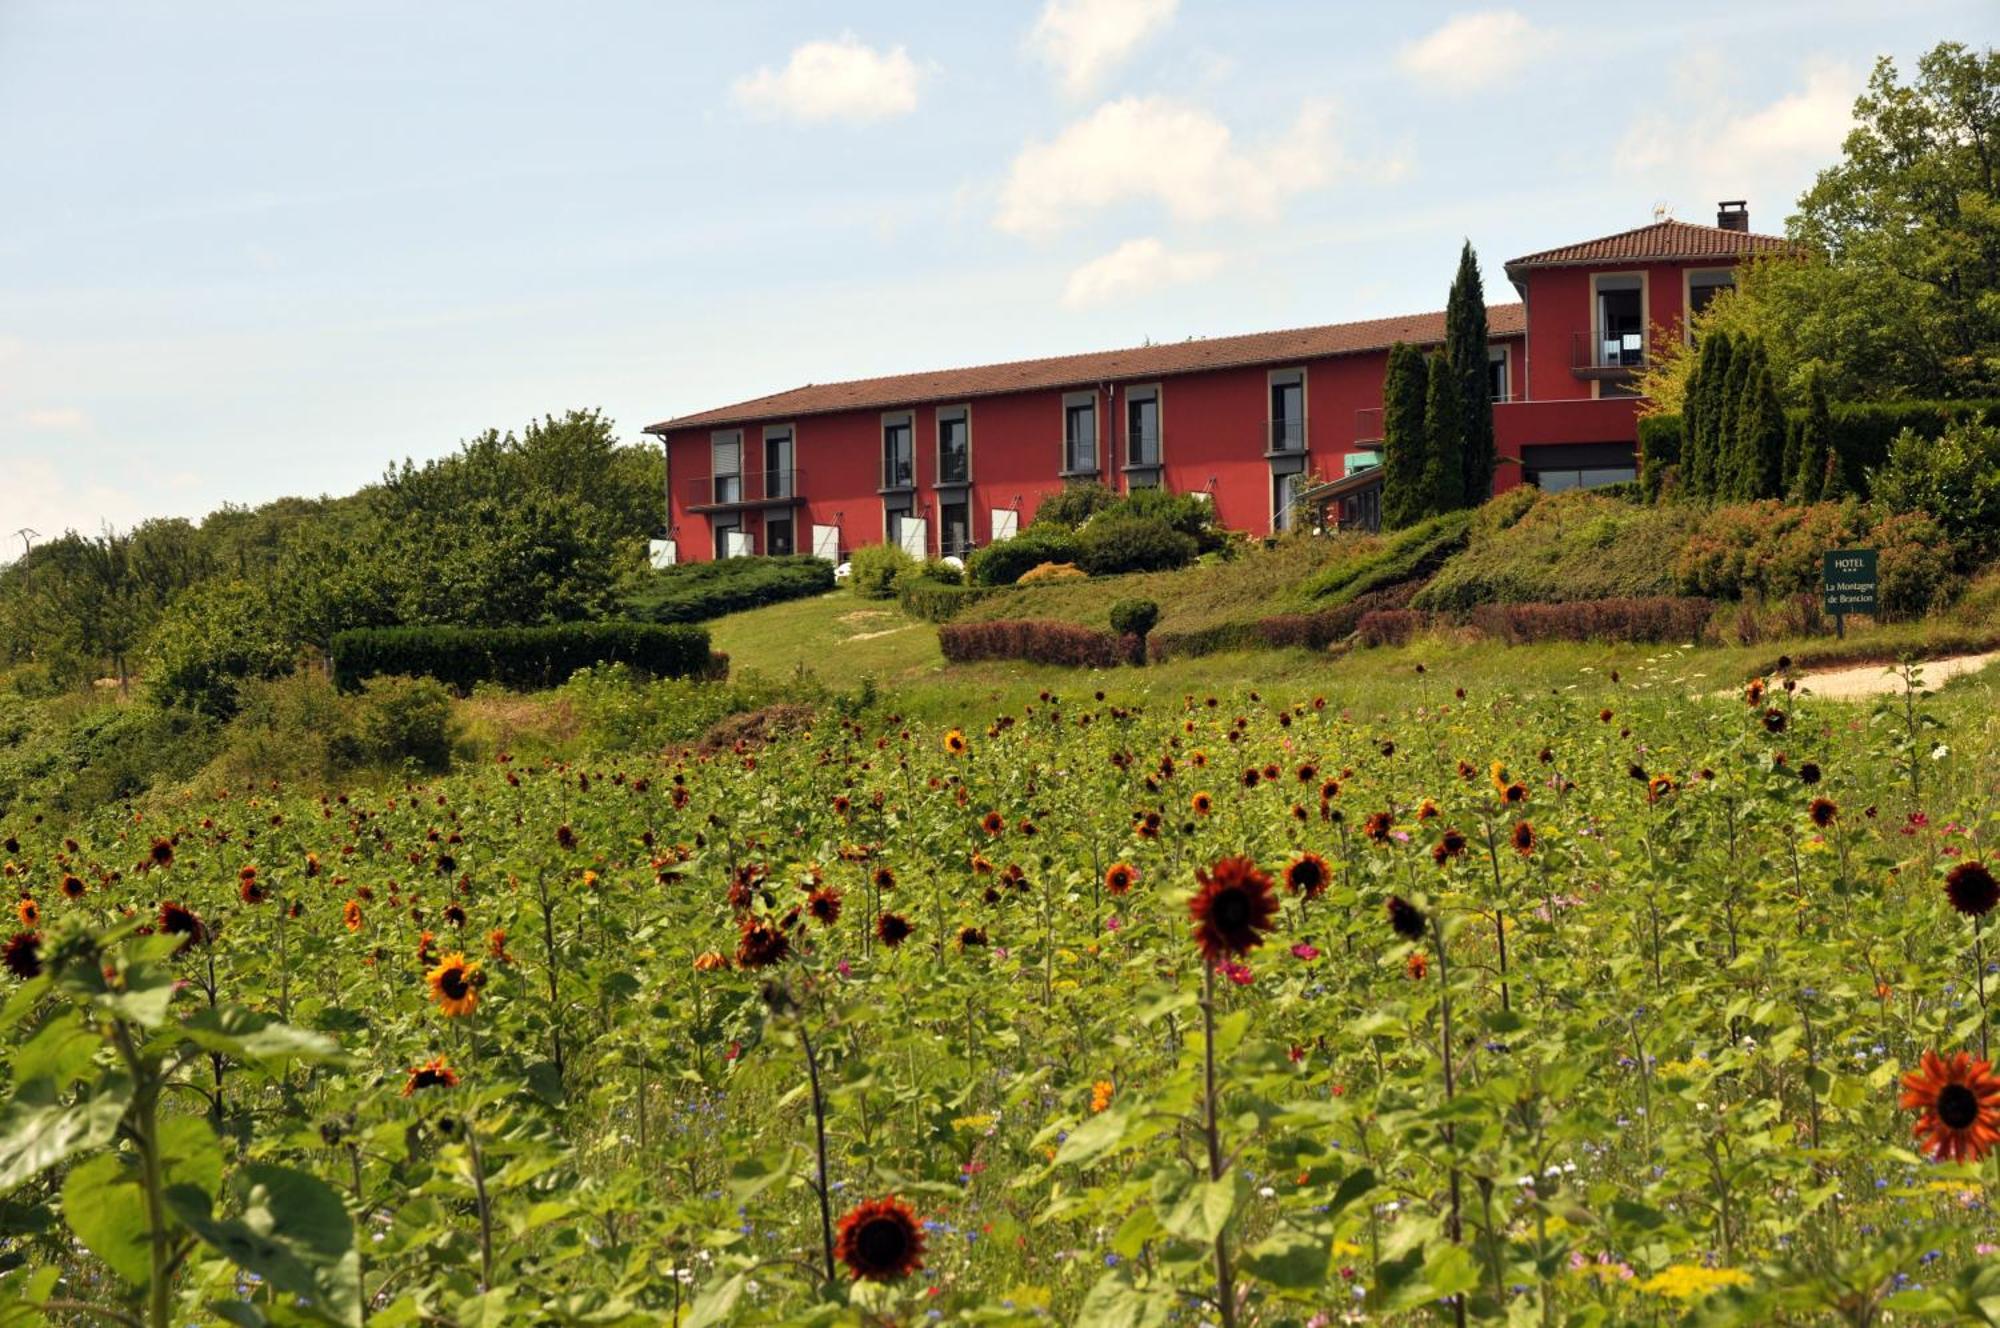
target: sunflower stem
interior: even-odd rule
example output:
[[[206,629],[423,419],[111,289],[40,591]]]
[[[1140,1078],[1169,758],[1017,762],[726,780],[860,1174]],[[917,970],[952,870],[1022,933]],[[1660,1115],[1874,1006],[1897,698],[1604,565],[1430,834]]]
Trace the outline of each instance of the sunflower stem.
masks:
[[[1980,1026],[1980,1058],[1989,1062],[1987,1000],[1985,984],[1982,942],[1982,931],[1983,915],[1975,915],[1973,922],[1973,947],[1975,966],[1976,989],[1981,1013]]]
[[[1449,990],[1449,972],[1442,916],[1434,911],[1431,919],[1434,943],[1438,957],[1441,1024],[1440,1048],[1446,1103],[1450,1103],[1456,1094],[1452,1050],[1451,1009]],[[1449,1173],[1450,1202],[1447,1232],[1453,1244],[1462,1244],[1461,1201],[1462,1178],[1455,1156],[1455,1129],[1448,1124],[1441,1129],[1448,1148],[1454,1151]],[[1455,1322],[1462,1327],[1468,1320],[1464,1295],[1452,1297]]]
[[[829,1287],[835,1284],[832,1223],[829,1201],[823,1100],[816,1058],[810,1037],[801,1018],[799,1026],[800,1039],[807,1065],[814,1112],[816,1159],[816,1183],[822,1238],[825,1276]]]
[[[1226,1168],[1222,1153],[1218,1122],[1215,1056],[1215,996],[1214,965],[1204,960],[1203,995],[1201,1005],[1204,1024],[1204,1127],[1211,1184],[1223,1179]],[[1217,1284],[1217,1304],[1223,1328],[1235,1328],[1235,1297],[1230,1259],[1225,1232],[1218,1231],[1214,1240],[1214,1261]]]

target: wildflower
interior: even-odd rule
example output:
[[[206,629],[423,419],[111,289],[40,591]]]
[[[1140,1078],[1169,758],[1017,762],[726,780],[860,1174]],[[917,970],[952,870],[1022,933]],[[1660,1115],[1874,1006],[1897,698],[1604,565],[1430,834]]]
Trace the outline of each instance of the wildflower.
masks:
[[[1115,896],[1128,893],[1140,878],[1137,869],[1129,863],[1120,861],[1112,864],[1105,872],[1104,885],[1107,892]]]
[[[1762,678],[1750,680],[1745,689],[1745,700],[1747,705],[1754,708],[1762,703],[1766,689],[1766,684]]]
[[[1752,1285],[1753,1278],[1741,1269],[1707,1267],[1699,1264],[1675,1264],[1638,1284],[1640,1290],[1688,1302],[1700,1299],[1721,1288]]]
[[[184,950],[191,945],[205,943],[208,938],[208,930],[200,918],[190,910],[174,901],[164,901],[159,908],[158,928],[163,934],[183,936],[180,948]]]
[[[1385,810],[1368,814],[1363,829],[1366,837],[1379,843],[1388,841],[1394,822],[1393,814]]]
[[[1655,803],[1675,790],[1676,785],[1671,777],[1666,775],[1660,775],[1652,778],[1648,785],[1648,801]]]
[[[887,947],[893,949],[897,947],[913,933],[913,925],[901,915],[891,912],[884,912],[878,918],[876,926],[876,936]]]
[[[510,962],[511,958],[506,949],[507,934],[505,930],[496,928],[489,932],[488,945],[490,957],[500,962]]]
[[[24,896],[18,900],[16,910],[21,926],[26,929],[33,930],[39,925],[40,917],[39,904],[31,897]]]
[[[1190,804],[1193,811],[1197,816],[1207,817],[1213,809],[1213,796],[1206,791],[1198,791],[1192,795]]]
[[[1467,849],[1468,841],[1465,835],[1455,828],[1447,828],[1442,834],[1437,844],[1433,846],[1432,855],[1435,862],[1441,866],[1463,855]]]
[[[478,992],[485,980],[480,965],[457,951],[445,955],[437,965],[428,972],[427,981],[442,1014],[448,1017],[459,1017],[472,1014],[478,1005]]]
[[[1766,710],[1762,718],[1763,726],[1769,734],[1778,734],[1785,730],[1787,722],[1787,717],[1783,711],[1774,707]]]
[[[411,1069],[402,1092],[406,1098],[421,1089],[457,1087],[459,1078],[442,1057],[434,1057],[423,1065]]]
[[[1316,898],[1328,888],[1332,874],[1327,862],[1317,854],[1307,852],[1299,855],[1285,868],[1284,879],[1287,891],[1309,898]]]
[[[746,970],[756,970],[782,962],[790,954],[790,942],[783,929],[753,920],[746,920],[742,928],[735,959],[738,966]]]
[[[86,891],[85,883],[78,877],[73,874],[65,874],[61,880],[60,885],[61,892],[67,899],[74,900],[82,898]]]
[[[702,973],[727,970],[730,966],[730,960],[719,951],[707,951],[697,956],[693,965],[695,972]]]
[[[1507,785],[1502,791],[1503,801],[1509,804],[1517,805],[1526,801],[1529,795],[1527,787],[1522,783],[1517,781]]]
[[[1920,1112],[1912,1132],[1940,1161],[1980,1161],[2000,1140],[2000,1077],[1993,1076],[1990,1064],[1959,1051],[1948,1060],[1929,1050],[1923,1053],[1920,1070],[1903,1075],[1902,1107]]]
[[[945,751],[950,755],[955,757],[964,755],[968,749],[968,743],[962,731],[956,728],[952,728],[944,735],[943,742]]]
[[[1810,786],[1818,784],[1822,777],[1822,770],[1816,762],[1807,761],[1800,764],[1797,770],[1797,774],[1802,783]]]
[[[988,836],[998,836],[1004,831],[1006,823],[1004,818],[1000,812],[994,810],[986,812],[981,821],[981,827]]]
[[[42,970],[39,934],[33,931],[21,931],[9,938],[0,950],[0,963],[16,977],[24,981],[38,976]]]
[[[567,823],[562,823],[557,828],[555,835],[558,846],[565,850],[574,850],[577,846],[577,837],[573,828]]]
[[[1321,953],[1318,948],[1307,942],[1298,942],[1291,947],[1291,952],[1294,957],[1304,962],[1311,962],[1319,957]]]
[[[1822,797],[1813,799],[1808,810],[1809,819],[1817,828],[1826,829],[1833,825],[1838,816],[1837,805],[1830,800]]]
[[[1254,972],[1248,966],[1232,961],[1225,961],[1217,967],[1216,971],[1220,973],[1234,985],[1247,986],[1254,982]]]
[[[171,868],[174,860],[174,846],[171,840],[166,838],[155,838],[152,842],[149,853],[150,863],[159,868]]]
[[[967,925],[960,929],[957,938],[957,947],[962,954],[971,947],[985,947],[988,943],[988,934],[984,928]]]
[[[1982,862],[1968,861],[1957,865],[1946,875],[1945,888],[1950,903],[1959,913],[1971,917],[1982,917],[2000,903],[2000,887],[1992,873]]]
[[[911,1210],[894,1196],[860,1203],[841,1218],[837,1230],[834,1253],[856,1280],[887,1282],[900,1280],[923,1267],[924,1236]]]
[[[893,869],[884,863],[878,866],[873,873],[871,879],[876,889],[884,891],[894,889],[897,884],[897,878]]]
[[[1413,942],[1422,939],[1428,920],[1420,908],[1399,896],[1391,895],[1386,904],[1386,911],[1393,930],[1405,940]]]
[[[1113,1082],[1107,1078],[1093,1082],[1090,1106],[1092,1113],[1100,1113],[1109,1107],[1114,1097],[1115,1089]]]
[[[1261,944],[1265,933],[1271,930],[1279,906],[1269,875],[1259,870],[1251,858],[1230,856],[1219,861],[1206,872],[1197,871],[1198,891],[1189,904],[1196,944],[1211,965],[1242,954]]]

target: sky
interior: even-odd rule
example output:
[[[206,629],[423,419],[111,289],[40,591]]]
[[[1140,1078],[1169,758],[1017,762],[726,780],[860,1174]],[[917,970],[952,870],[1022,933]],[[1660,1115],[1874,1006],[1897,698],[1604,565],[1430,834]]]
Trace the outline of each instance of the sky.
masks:
[[[1507,258],[1673,216],[1710,223],[1719,198],[1748,198],[1753,230],[1776,231],[1818,169],[1834,160],[1874,59],[1892,55],[1905,72],[1939,39],[1992,44],[2000,16],[1990,0],[1635,5],[1108,0],[881,4],[301,0],[0,0],[0,559],[19,552],[22,527],[46,537],[288,496],[352,492],[399,459],[447,455],[463,438],[575,407],[600,407],[633,442],[649,422],[810,382],[1441,309],[1462,240],[1478,249],[1489,300],[1509,299]]]

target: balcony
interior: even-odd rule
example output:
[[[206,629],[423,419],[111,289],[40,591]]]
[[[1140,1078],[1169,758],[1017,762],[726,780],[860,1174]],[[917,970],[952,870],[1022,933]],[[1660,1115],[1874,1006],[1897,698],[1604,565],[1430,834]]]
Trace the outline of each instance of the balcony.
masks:
[[[1647,363],[1644,333],[1637,332],[1600,336],[1584,332],[1574,332],[1572,336],[1572,372],[1575,377],[1588,381],[1629,381],[1645,370]]]
[[[907,455],[885,455],[882,462],[878,492],[889,493],[909,490],[915,487],[914,457]]]
[[[1062,468],[1059,473],[1064,480],[1093,480],[1101,478],[1102,469],[1095,440],[1064,438],[1061,443]]]
[[[1264,456],[1268,458],[1303,454],[1306,450],[1307,430],[1307,419],[1302,416],[1298,418],[1272,418],[1267,420]]]
[[[802,469],[784,469],[698,477],[680,482],[679,495],[687,511],[694,513],[730,512],[748,509],[796,505],[802,501],[799,495],[805,477]]]
[[[1380,406],[1357,409],[1353,444],[1363,447],[1381,443],[1384,438],[1384,410]]]
[[[1138,470],[1157,470],[1162,466],[1163,438],[1160,432],[1156,431],[1151,433],[1127,437],[1125,441],[1124,458],[1122,469],[1128,472]]]

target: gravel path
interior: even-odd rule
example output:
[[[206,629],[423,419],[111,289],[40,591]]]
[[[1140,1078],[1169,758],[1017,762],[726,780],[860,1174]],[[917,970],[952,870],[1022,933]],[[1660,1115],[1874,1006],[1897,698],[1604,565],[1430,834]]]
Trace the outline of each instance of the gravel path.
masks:
[[[1888,665],[1871,664],[1800,675],[1800,682],[1823,699],[1864,699],[1884,694],[1901,692],[1902,684],[1895,671]],[[1933,689],[1958,676],[1979,671],[2000,658],[2000,651],[1921,661],[1923,682],[1926,687]]]

